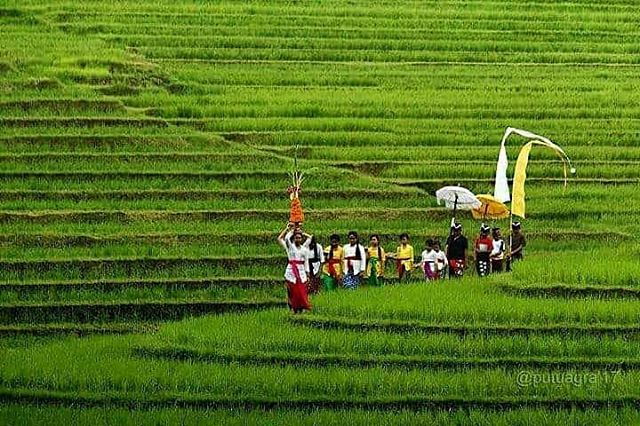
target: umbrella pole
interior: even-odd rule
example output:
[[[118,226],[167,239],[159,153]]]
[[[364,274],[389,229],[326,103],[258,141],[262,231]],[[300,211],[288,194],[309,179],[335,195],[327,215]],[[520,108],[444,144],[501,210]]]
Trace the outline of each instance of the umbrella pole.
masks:
[[[513,213],[510,211],[508,228],[509,226],[509,253],[507,261],[506,270],[507,272],[511,271],[511,264],[512,260],[511,258],[512,240],[512,231],[513,233],[512,224]]]
[[[454,203],[453,215],[450,227],[450,233],[451,235],[451,230],[455,223],[455,219],[457,207],[458,196],[456,193]]]

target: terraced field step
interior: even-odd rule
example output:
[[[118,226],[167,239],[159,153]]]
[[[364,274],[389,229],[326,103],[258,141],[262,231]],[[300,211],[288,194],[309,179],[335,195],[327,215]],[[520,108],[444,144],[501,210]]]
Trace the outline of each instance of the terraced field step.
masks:
[[[204,351],[187,348],[177,348],[173,347],[159,348],[138,347],[133,350],[136,355],[144,358],[165,359],[195,362],[218,363],[236,363],[250,365],[276,365],[302,367],[316,367],[337,366],[355,368],[382,367],[398,367],[414,369],[446,369],[461,370],[483,368],[521,368],[576,369],[635,370],[640,369],[640,359],[588,358],[513,357],[481,358],[457,358],[449,356],[417,356],[383,355],[335,354],[266,352],[229,353],[218,351]]]
[[[209,232],[195,233],[162,232],[158,233],[127,233],[103,235],[89,234],[57,233],[52,232],[50,233],[13,234],[0,234],[0,246],[27,247],[51,247],[55,248],[68,247],[91,247],[109,244],[165,244],[169,245],[201,243],[214,244],[227,244],[234,238],[246,244],[270,244],[274,242],[274,232],[255,232],[213,233]],[[599,241],[615,242],[632,241],[636,238],[633,234],[613,231],[574,231],[555,230],[551,231],[527,231],[527,238],[531,240],[558,241],[581,241],[597,239]],[[383,244],[391,244],[396,242],[398,237],[397,233],[378,233],[380,240]],[[432,232],[415,233],[411,235],[414,240],[420,241],[432,238],[436,230]]]
[[[199,24],[184,24],[170,25],[153,22],[142,26],[123,22],[112,22],[105,20],[99,22],[85,23],[53,23],[57,27],[64,31],[70,31],[82,34],[91,33],[97,33],[110,36],[165,36],[169,35],[182,36],[186,33],[197,34],[201,37],[208,37],[214,35],[231,35],[246,34],[249,29],[254,36],[278,36],[303,37],[312,34],[316,37],[329,38],[342,37],[343,39],[432,40],[450,36],[457,36],[466,39],[474,39],[486,37],[500,37],[506,40],[516,39],[521,36],[540,35],[554,35],[560,38],[565,35],[569,40],[577,36],[597,36],[601,40],[618,40],[625,36],[631,37],[639,35],[634,32],[627,32],[621,33],[609,31],[588,30],[578,31],[574,29],[532,29],[521,30],[469,29],[465,32],[448,28],[425,27],[411,28],[361,28],[348,26],[337,28],[314,25],[289,26],[285,25],[258,27],[254,24],[244,24],[237,21],[236,25],[216,24],[209,25]]]
[[[19,222],[35,223],[68,222],[103,222],[108,221],[127,222],[145,220],[194,221],[255,219],[268,220],[280,220],[285,221],[289,214],[289,210],[260,210],[246,209],[244,210],[193,210],[189,211],[153,210],[129,210],[125,211],[117,210],[54,210],[29,212],[11,211],[0,211],[0,223]],[[380,219],[397,217],[427,219],[446,219],[451,214],[443,208],[405,209],[368,209],[342,208],[340,209],[305,210],[305,215],[316,220],[337,218],[335,217],[366,218],[375,217]]]
[[[131,134],[131,129],[123,128],[121,133],[80,135],[59,133],[55,134],[21,135],[4,136],[0,137],[0,146],[4,150],[17,153],[34,152],[46,149],[49,153],[53,149],[59,148],[61,153],[77,151],[85,151],[89,149],[116,150],[126,152],[131,150],[157,152],[162,149],[172,152],[179,150],[192,151],[196,149],[215,149],[229,146],[223,139],[196,135],[167,134],[163,135],[145,134]]]
[[[569,298],[573,297],[618,298],[630,298],[628,299],[640,298],[640,288],[636,287],[617,286],[579,285],[562,284],[550,285],[525,285],[501,284],[500,289],[507,293],[520,296],[537,297],[550,297]]]
[[[150,190],[98,190],[94,191],[88,190],[0,190],[0,200],[6,201],[19,200],[71,200],[75,201],[92,200],[145,200],[149,199],[172,200],[209,200],[253,198],[258,198],[265,201],[286,199],[286,192],[282,190],[269,189],[259,190],[236,190],[232,189],[226,190],[184,190],[178,189],[172,190],[152,189]],[[382,198],[401,199],[409,194],[427,194],[420,191],[411,191],[401,190],[347,189],[340,191],[316,189],[304,189],[304,196],[311,198],[350,198],[354,197],[376,200]]]
[[[152,220],[173,221],[177,222],[184,221],[241,220],[251,219],[279,221],[285,222],[289,214],[289,210],[259,210],[253,209],[231,210],[185,210],[181,211],[165,210],[117,210],[46,210],[29,212],[5,210],[0,212],[0,223],[48,223],[77,222],[94,223],[115,222],[128,223],[138,221]],[[373,219],[380,221],[397,219],[416,220],[443,220],[449,218],[451,213],[443,207],[437,208],[362,209],[352,208],[305,210],[305,214],[310,220],[330,220],[339,218],[362,219]],[[608,217],[619,216],[629,217],[640,215],[639,211],[630,207],[624,210],[616,211],[608,211],[606,205],[599,210],[589,209],[568,211],[528,212],[527,217],[533,219],[574,219],[582,217],[597,219],[604,216]],[[469,212],[461,212],[458,216],[468,218],[472,217]]]
[[[480,185],[488,186],[492,185],[495,179],[491,178],[464,178],[460,179],[454,178],[448,179],[382,179],[383,182],[403,186],[415,187],[430,193],[434,193],[438,189],[443,186],[452,184],[452,182],[467,187],[472,187]],[[617,185],[640,184],[640,178],[613,178],[609,179],[603,178],[590,178],[572,177],[570,180],[571,185],[588,184],[592,184],[609,185],[613,186]],[[562,185],[565,182],[563,178],[545,178],[527,177],[527,183],[554,183]],[[509,184],[513,184],[513,180],[509,179]]]
[[[279,300],[272,299],[259,301],[218,301],[196,300],[132,301],[126,302],[76,303],[22,304],[0,305],[0,323],[5,325],[18,324],[46,324],[52,322],[67,322],[90,323],[128,320],[143,321],[153,321],[174,320],[189,316],[228,312],[240,312],[249,310],[279,307],[286,308],[286,303]]]
[[[74,127],[97,127],[120,126],[127,126],[139,128],[144,127],[169,127],[169,123],[163,119],[153,118],[108,117],[83,117],[80,116],[76,117],[4,117],[0,118],[0,126],[7,128],[39,127],[57,127],[61,128]]]
[[[64,275],[74,271],[86,274],[99,272],[104,273],[115,271],[127,276],[133,271],[159,271],[169,268],[199,267],[220,268],[233,272],[243,265],[249,264],[253,267],[272,268],[282,266],[284,260],[282,255],[253,255],[249,258],[242,256],[160,256],[156,257],[144,256],[114,257],[86,258],[67,258],[0,260],[0,269],[5,273],[23,274],[29,272],[36,272],[40,274],[58,272]]]
[[[106,180],[118,178],[182,178],[191,178],[198,177],[223,181],[246,177],[261,179],[277,177],[286,177],[288,172],[280,171],[245,171],[237,172],[213,171],[209,172],[201,171],[196,171],[192,172],[186,171],[109,171],[96,170],[75,171],[0,171],[0,179],[31,178],[54,179],[85,179],[87,180],[96,179]]]
[[[123,323],[91,324],[57,323],[48,323],[50,324],[7,326],[0,326],[0,337],[27,336],[42,336],[65,335],[84,336],[106,334],[118,334],[141,333],[152,332],[157,330],[158,326],[153,324],[135,323]]]
[[[72,291],[77,290],[97,290],[105,292],[127,288],[138,288],[195,289],[228,287],[245,288],[270,287],[283,286],[282,277],[262,278],[251,277],[247,278],[239,277],[209,277],[205,278],[148,279],[92,280],[25,282],[0,283],[0,290],[19,292],[23,293],[39,291],[64,290]]]
[[[622,397],[598,398],[588,398],[501,397],[476,399],[462,396],[456,396],[440,398],[427,395],[417,395],[410,397],[382,398],[337,398],[324,395],[282,399],[272,398],[237,398],[223,396],[157,392],[151,395],[147,394],[115,392],[88,393],[84,391],[61,392],[41,389],[1,388],[0,393],[0,402],[24,405],[31,404],[43,406],[104,407],[124,407],[134,409],[151,409],[165,407],[205,410],[216,409],[239,409],[243,410],[262,409],[292,409],[301,410],[324,409],[340,410],[351,409],[374,410],[446,410],[469,409],[504,410],[523,408],[572,409],[637,408],[640,404],[640,395],[629,395]]]
[[[63,112],[72,112],[76,111],[83,112],[89,111],[110,112],[125,112],[124,104],[120,100],[112,99],[89,99],[67,98],[57,98],[59,99],[47,98],[41,99],[33,98],[35,99],[15,100],[0,102],[0,108],[5,114],[7,111],[16,112],[14,111],[27,112],[34,110],[52,110],[58,113]]]
[[[82,151],[70,152],[48,151],[21,153],[6,153],[0,154],[0,161],[40,161],[44,160],[65,162],[70,161],[107,160],[111,161],[154,160],[162,161],[177,160],[202,161],[238,161],[243,160],[260,161],[261,158],[270,159],[275,156],[264,153],[252,151],[244,151],[239,149],[235,151],[227,153],[221,152],[204,152],[182,151],[152,152],[86,152]]]
[[[497,156],[495,146],[445,146],[435,143],[427,147],[418,145],[430,141],[426,136],[386,135],[382,131],[371,134],[354,132],[337,133],[303,132],[291,134],[284,133],[274,133],[222,134],[227,140],[254,145],[260,150],[290,157],[294,156],[295,151],[284,144],[289,139],[309,139],[318,143],[335,141],[335,145],[323,146],[309,144],[297,147],[298,158],[313,160],[326,160],[342,162],[357,158],[364,162],[404,161],[408,158],[415,160],[438,161],[462,163],[495,164]],[[570,149],[573,164],[588,164],[592,161],[605,162],[612,164],[629,161],[633,163],[640,161],[640,147],[626,147],[622,151],[620,147],[604,146],[590,146],[572,145]],[[553,162],[557,165],[559,160],[555,153],[540,150],[535,152],[535,158],[530,159],[529,163],[544,162]],[[507,147],[508,158],[516,158],[520,146]],[[276,138],[283,145],[264,145],[272,138]],[[392,144],[385,139],[407,141],[402,144]],[[370,142],[365,146],[357,146],[358,141]],[[385,143],[385,150],[381,150],[375,145]]]
[[[317,315],[306,315],[289,318],[295,324],[320,329],[338,329],[353,330],[361,332],[374,331],[382,331],[398,333],[441,333],[461,335],[517,335],[528,334],[595,335],[636,335],[640,333],[640,325],[612,324],[484,324],[456,324],[430,323],[419,321],[381,320],[362,320],[336,317],[334,318]]]

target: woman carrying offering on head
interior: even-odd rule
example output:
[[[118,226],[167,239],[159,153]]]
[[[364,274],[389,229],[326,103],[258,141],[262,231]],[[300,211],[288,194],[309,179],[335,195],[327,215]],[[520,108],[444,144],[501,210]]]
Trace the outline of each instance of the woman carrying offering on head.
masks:
[[[288,295],[288,304],[292,311],[297,314],[305,310],[312,310],[308,300],[307,287],[308,276],[310,272],[309,265],[309,252],[307,248],[304,244],[305,237],[300,229],[294,227],[293,223],[289,223],[285,229],[279,234],[278,239],[279,244],[284,248],[288,256],[288,264],[284,274]]]

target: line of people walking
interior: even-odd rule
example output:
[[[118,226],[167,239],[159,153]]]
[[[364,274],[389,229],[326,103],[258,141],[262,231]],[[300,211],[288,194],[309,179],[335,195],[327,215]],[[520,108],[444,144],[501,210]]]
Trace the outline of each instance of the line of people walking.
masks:
[[[417,270],[422,279],[432,281],[447,278],[462,278],[470,260],[474,261],[477,274],[481,276],[510,270],[510,262],[522,259],[526,240],[521,231],[521,224],[517,222],[512,223],[511,244],[510,250],[497,227],[491,228],[483,223],[473,245],[473,257],[468,259],[469,243],[464,234],[461,223],[453,223],[443,251],[439,238],[428,238],[417,262],[409,236],[406,232],[399,236],[399,243],[394,252],[387,253],[380,243],[380,236],[376,234],[370,235],[367,249],[362,245],[357,231],[349,231],[347,244],[341,245],[341,237],[335,233],[329,237],[330,244],[324,248],[314,237],[290,222],[278,237],[278,242],[287,252],[289,261],[285,273],[289,304],[295,314],[311,308],[307,295],[318,293],[321,289],[332,290],[337,288],[356,289],[363,283],[374,286],[383,285],[385,278],[385,266],[390,259],[394,263],[399,282],[410,280]]]

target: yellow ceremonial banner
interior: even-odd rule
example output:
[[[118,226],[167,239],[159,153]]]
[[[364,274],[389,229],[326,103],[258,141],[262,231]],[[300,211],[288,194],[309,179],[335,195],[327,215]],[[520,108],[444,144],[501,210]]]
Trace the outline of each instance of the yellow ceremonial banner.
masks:
[[[525,192],[524,188],[526,177],[526,170],[528,163],[529,155],[534,142],[529,142],[521,149],[516,162],[513,185],[511,210],[512,214],[525,219]]]

